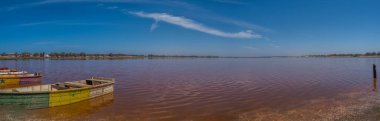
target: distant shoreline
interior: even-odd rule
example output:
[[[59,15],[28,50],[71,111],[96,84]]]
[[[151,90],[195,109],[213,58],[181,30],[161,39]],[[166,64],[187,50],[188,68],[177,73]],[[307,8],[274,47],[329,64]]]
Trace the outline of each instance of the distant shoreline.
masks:
[[[314,58],[380,58],[380,56],[305,56],[303,57]]]
[[[80,57],[8,57],[0,56],[0,60],[23,60],[32,59],[41,60],[45,59],[54,60],[98,60],[117,59],[150,59],[169,58],[277,58],[275,57],[279,58],[281,56],[277,56],[269,57],[271,56],[265,57],[229,57],[211,56],[131,56],[113,57],[105,57],[99,56],[101,57],[96,56]],[[286,56],[282,57],[280,58],[286,58],[284,57]],[[286,57],[290,57],[292,56],[288,56]]]
[[[0,60],[46,60],[44,59],[49,60],[109,60],[128,59],[158,59],[163,58],[161,59],[176,58],[243,58],[241,59],[246,58],[380,58],[380,56],[362,56],[358,57],[350,56],[334,56],[324,57],[302,56],[286,56],[260,57],[213,57],[195,56],[180,56],[182,57],[176,56],[158,56],[154,57],[142,56],[132,56],[130,57],[66,57],[54,58],[48,57],[50,58],[40,57],[32,57],[24,58],[20,57],[16,58],[12,57],[0,57]]]
[[[42,53],[29,53],[25,52],[23,53],[12,53],[8,54],[6,53],[0,54],[0,60],[16,60],[37,59],[62,60],[97,60],[118,59],[143,59],[164,58],[380,58],[380,53],[374,53],[376,52],[371,53],[361,54],[341,54],[319,55],[315,55],[295,56],[260,56],[256,57],[222,56],[207,56],[185,55],[155,55],[151,54],[147,55],[142,55],[120,54],[115,54],[111,53],[107,54],[97,54],[75,53],[63,53],[65,52],[57,53],[48,53],[50,54]]]

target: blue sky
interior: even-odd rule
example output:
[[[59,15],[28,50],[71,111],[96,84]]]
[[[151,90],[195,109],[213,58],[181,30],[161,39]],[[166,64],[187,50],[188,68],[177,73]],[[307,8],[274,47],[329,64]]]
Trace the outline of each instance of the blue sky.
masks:
[[[59,52],[116,53],[147,54],[163,54],[174,55],[178,54],[193,55],[245,56],[305,55],[311,54],[350,53],[361,53],[373,51],[380,51],[380,1],[376,0],[247,0],[243,1],[235,0],[2,0],[0,6],[0,52]]]

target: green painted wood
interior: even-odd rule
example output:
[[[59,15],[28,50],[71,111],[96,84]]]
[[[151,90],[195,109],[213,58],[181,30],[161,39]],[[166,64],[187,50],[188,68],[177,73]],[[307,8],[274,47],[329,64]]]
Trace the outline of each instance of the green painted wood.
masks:
[[[49,93],[42,93],[40,94],[0,94],[0,105],[15,105],[22,106],[26,108],[32,109],[39,108],[44,108],[49,107]]]

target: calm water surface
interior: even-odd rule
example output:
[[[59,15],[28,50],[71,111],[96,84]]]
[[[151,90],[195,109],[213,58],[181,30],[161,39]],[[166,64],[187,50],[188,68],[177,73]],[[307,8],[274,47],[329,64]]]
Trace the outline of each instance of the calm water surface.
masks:
[[[362,119],[375,120],[380,116],[370,114],[379,110],[378,92],[373,84],[372,73],[372,64],[380,64],[380,59],[374,58],[258,58],[256,59],[138,59],[114,60],[0,60],[0,66],[7,66],[26,70],[30,72],[40,71],[44,76],[43,84],[85,79],[92,76],[111,77],[116,78],[115,90],[114,94],[108,95],[74,104],[52,108],[32,110],[17,109],[6,107],[0,107],[0,120],[114,120],[147,121],[163,120],[168,121],[232,121],[259,120],[327,120]]]

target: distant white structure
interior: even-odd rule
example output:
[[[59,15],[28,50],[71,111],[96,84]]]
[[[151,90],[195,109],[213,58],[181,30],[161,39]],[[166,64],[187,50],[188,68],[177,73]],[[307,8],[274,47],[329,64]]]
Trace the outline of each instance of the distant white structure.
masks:
[[[46,58],[50,58],[50,55],[48,54],[44,54],[45,59]]]
[[[11,57],[16,57],[16,53],[6,53]]]

